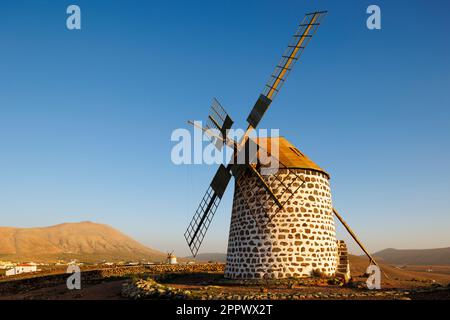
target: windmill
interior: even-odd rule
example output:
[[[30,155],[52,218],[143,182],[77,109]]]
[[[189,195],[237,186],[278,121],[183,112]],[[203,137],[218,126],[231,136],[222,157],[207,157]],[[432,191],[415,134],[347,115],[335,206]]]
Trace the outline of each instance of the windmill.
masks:
[[[177,257],[173,254],[174,250],[173,249],[171,253],[167,252],[167,256],[166,261],[168,264],[177,264]]]
[[[184,235],[194,257],[196,256],[231,178],[235,178],[235,190],[229,236],[225,276],[229,278],[246,278],[308,276],[317,271],[329,275],[341,274],[350,275],[345,242],[336,240],[333,213],[337,216],[364,251],[369,257],[371,263],[376,263],[338,213],[332,206],[328,174],[283,137],[251,139],[250,134],[256,128],[270,105],[282,87],[294,65],[315,34],[327,12],[322,10],[306,14],[247,118],[248,126],[244,134],[238,142],[226,135],[234,122],[219,102],[214,98],[206,125],[202,130],[209,135],[216,148],[220,150],[225,146],[233,148],[233,156],[227,165],[220,165],[198,207]],[[277,162],[277,169],[271,171],[267,163]],[[196,122],[189,122],[197,127]]]

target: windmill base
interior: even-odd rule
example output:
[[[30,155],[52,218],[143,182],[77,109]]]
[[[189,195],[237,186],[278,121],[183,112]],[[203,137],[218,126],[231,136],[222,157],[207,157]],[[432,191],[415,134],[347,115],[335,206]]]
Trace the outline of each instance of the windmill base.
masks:
[[[277,272],[273,272],[276,270],[267,270],[267,272],[262,272],[261,267],[259,272],[241,272],[243,273],[230,272],[230,268],[225,267],[225,278],[230,279],[272,279],[295,278],[304,278],[318,276],[322,275],[331,277],[331,276],[339,278],[345,283],[349,282],[351,278],[350,266],[347,249],[346,243],[342,240],[337,240],[338,252],[337,250],[338,264],[335,273],[331,274],[332,273],[321,272],[320,269],[306,268],[304,273],[284,273],[279,270]],[[249,271],[253,269],[250,267]]]
[[[326,174],[312,170],[293,169],[289,171],[281,170],[276,177],[294,188],[299,182],[298,175],[306,183],[288,200],[282,212],[276,212],[276,206],[270,206],[270,200],[257,198],[265,192],[253,176],[248,173],[242,174],[235,189],[225,272],[225,278],[236,279],[285,278],[296,277],[325,276],[335,276],[342,273],[344,278],[349,278],[348,262],[345,243],[336,240],[329,179]],[[285,188],[277,183],[272,176],[266,176],[267,183],[274,185],[274,193],[282,202],[286,197]],[[271,221],[265,220],[268,216],[274,216]],[[253,198],[251,194],[258,195]]]

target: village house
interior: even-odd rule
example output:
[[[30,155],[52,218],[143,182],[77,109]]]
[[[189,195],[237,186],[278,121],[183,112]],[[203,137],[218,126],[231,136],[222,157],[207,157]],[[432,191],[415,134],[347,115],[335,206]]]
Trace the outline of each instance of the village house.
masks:
[[[34,264],[19,264],[14,267],[6,271],[5,275],[7,276],[11,276],[20,274],[25,273],[36,272],[37,270],[37,266]]]

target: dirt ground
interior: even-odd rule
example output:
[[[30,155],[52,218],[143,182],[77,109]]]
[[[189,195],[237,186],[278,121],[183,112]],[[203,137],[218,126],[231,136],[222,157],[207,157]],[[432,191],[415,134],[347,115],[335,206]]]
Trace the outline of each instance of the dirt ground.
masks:
[[[198,290],[208,289],[208,294],[213,295],[222,293],[231,296],[257,294],[264,292],[274,295],[280,294],[291,295],[299,295],[303,296],[308,300],[326,299],[329,300],[388,300],[397,299],[400,297],[393,295],[385,295],[381,293],[376,295],[370,294],[365,290],[355,288],[325,285],[295,285],[289,288],[283,286],[267,285],[263,286],[259,285],[249,285],[243,286],[236,283],[225,284],[223,280],[223,274],[193,274],[193,275],[176,278],[172,280],[161,281],[166,285],[176,288],[193,291]],[[92,283],[82,286],[81,290],[68,290],[65,284],[43,288],[28,290],[15,294],[6,294],[0,296],[0,300],[115,300],[122,300],[126,299],[121,293],[124,285],[130,282],[130,278],[125,278],[118,280],[105,280],[98,283]],[[411,291],[407,298],[413,300],[450,300],[450,290],[440,290],[429,292],[417,292]]]
[[[223,264],[215,271],[208,267],[207,271],[171,273],[166,274],[143,273],[141,269],[136,268],[136,274],[124,274],[122,270],[117,270],[114,276],[91,278],[86,277],[87,281],[82,281],[81,290],[68,290],[65,282],[67,275],[60,271],[43,272],[39,274],[29,275],[13,279],[1,279],[0,284],[0,300],[26,300],[30,299],[49,300],[117,300],[126,299],[122,293],[123,288],[131,284],[134,280],[155,277],[160,284],[178,290],[201,293],[201,298],[216,299],[236,299],[258,297],[264,299],[284,299],[315,300],[319,299],[334,300],[393,300],[397,299],[406,300],[450,300],[450,266],[393,266],[381,264],[383,272],[382,283],[382,290],[376,292],[368,289],[364,286],[366,279],[364,273],[367,267],[367,260],[355,256],[351,261],[353,285],[330,284],[327,279],[312,279],[264,282],[232,281],[223,278]]]
[[[17,294],[8,294],[0,296],[0,300],[119,300],[126,299],[121,295],[122,285],[128,281],[126,279],[118,280],[106,281],[96,284],[89,284],[85,286],[82,286],[81,290],[68,290],[65,284],[22,292]]]

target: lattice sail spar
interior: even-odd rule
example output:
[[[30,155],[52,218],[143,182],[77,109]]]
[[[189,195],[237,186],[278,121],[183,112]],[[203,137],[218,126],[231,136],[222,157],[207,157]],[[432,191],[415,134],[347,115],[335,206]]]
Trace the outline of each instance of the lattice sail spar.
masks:
[[[228,169],[221,165],[217,171],[211,183],[201,201],[184,235],[187,242],[194,257],[196,256],[212,220],[219,205],[222,197],[231,178],[231,175]]]
[[[317,30],[327,12],[325,11],[319,11],[317,12],[309,13],[305,15],[297,30],[279,62],[271,76],[263,92],[263,95],[272,100],[274,99],[276,94],[278,93],[297,60],[299,60],[300,56],[309,43],[311,39]]]
[[[305,15],[297,30],[279,62],[276,66],[274,71],[267,82],[263,91],[249,115],[247,121],[252,128],[256,128],[266,111],[286,80],[295,63],[299,59],[301,55],[320,25],[327,12],[328,11],[316,11],[318,12],[309,13]]]
[[[216,98],[213,98],[210,110],[206,124],[206,130],[208,131],[214,129],[222,136],[222,140],[210,135],[211,142],[215,145],[218,150],[221,150],[227,137],[227,132],[231,127],[234,122]]]
[[[220,202],[220,199],[213,191],[212,187],[208,187],[208,188],[197,209],[184,235],[187,242],[189,246],[193,256],[195,257],[201,245],[212,220]]]

